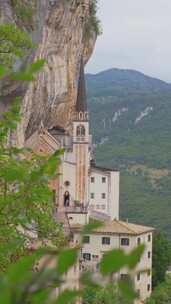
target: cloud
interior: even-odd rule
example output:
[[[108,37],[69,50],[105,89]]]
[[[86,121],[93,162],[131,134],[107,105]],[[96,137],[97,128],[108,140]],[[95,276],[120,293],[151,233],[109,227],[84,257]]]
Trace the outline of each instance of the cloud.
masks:
[[[170,64],[171,50],[171,16],[171,0],[99,0],[99,16],[101,20],[103,29],[103,35],[98,39],[94,53],[87,67],[87,71],[95,73],[102,70],[113,67],[135,69],[143,72],[149,75],[163,79],[171,82],[171,68]]]

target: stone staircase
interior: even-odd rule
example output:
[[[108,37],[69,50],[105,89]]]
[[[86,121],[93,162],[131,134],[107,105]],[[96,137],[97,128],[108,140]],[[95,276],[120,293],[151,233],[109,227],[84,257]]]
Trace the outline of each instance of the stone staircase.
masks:
[[[65,213],[65,209],[61,208],[62,209],[58,209],[55,215],[55,218],[58,223],[61,223],[64,230],[64,234],[67,236],[71,235],[70,234],[70,227],[68,217],[66,211]]]

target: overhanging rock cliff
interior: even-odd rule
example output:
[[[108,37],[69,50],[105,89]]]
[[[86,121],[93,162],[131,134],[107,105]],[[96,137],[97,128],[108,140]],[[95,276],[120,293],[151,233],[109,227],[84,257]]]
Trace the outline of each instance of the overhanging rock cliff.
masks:
[[[25,138],[27,138],[43,123],[45,127],[49,128],[58,125],[68,128],[70,123],[68,114],[75,105],[77,90],[77,84],[80,65],[82,58],[86,64],[92,53],[96,39],[96,35],[95,31],[91,25],[92,3],[93,0],[56,0],[20,1],[26,5],[31,3],[32,13],[30,16],[30,25],[28,20],[20,20],[15,5],[15,1],[5,0],[1,1],[1,21],[13,22],[23,27],[29,31],[37,45],[36,50],[32,53],[32,58],[43,58],[47,61],[44,68],[39,74],[36,81],[30,84],[25,91],[22,104],[22,120],[18,130],[17,139],[19,144],[23,144]]]

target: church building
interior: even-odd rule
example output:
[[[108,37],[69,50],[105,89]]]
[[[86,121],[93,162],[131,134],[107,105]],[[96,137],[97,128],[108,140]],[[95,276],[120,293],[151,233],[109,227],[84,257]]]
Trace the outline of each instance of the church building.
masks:
[[[86,240],[82,246],[80,254],[81,256],[81,265],[77,271],[82,271],[87,268],[96,271],[99,262],[104,253],[108,250],[121,248],[126,252],[133,250],[138,244],[143,243],[146,245],[146,250],[137,267],[137,273],[134,277],[135,287],[140,296],[140,299],[144,300],[150,296],[151,292],[152,278],[151,274],[152,266],[152,236],[153,228],[133,224],[119,220],[119,178],[120,176],[118,171],[97,166],[94,158],[92,146],[92,139],[89,128],[89,114],[87,109],[86,90],[83,64],[81,64],[78,85],[78,91],[75,109],[70,115],[71,127],[68,129],[64,129],[57,125],[50,129],[47,129],[42,126],[27,140],[26,145],[30,147],[36,152],[41,154],[51,155],[60,149],[64,149],[64,153],[61,157],[61,163],[58,169],[59,177],[50,184],[54,194],[54,201],[55,217],[57,221],[62,223],[66,234],[72,233],[74,243],[78,245],[79,239],[79,233],[82,226],[89,222],[89,218],[99,219],[104,221],[104,226],[91,234],[86,236]],[[118,279],[127,276],[127,269],[123,269],[117,275]],[[143,270],[148,268],[147,273]],[[79,277],[77,272],[76,277]],[[140,275],[141,269],[143,271]]]
[[[81,64],[80,75],[78,82],[78,92],[76,104],[74,113],[69,113],[72,123],[71,130],[65,130],[58,126],[56,126],[48,130],[44,129],[43,127],[37,131],[27,140],[26,145],[31,146],[33,150],[39,153],[47,153],[52,154],[59,149],[64,149],[64,154],[62,157],[62,162],[60,168],[60,174],[54,188],[54,193],[56,210],[60,213],[64,211],[78,213],[84,211],[84,213],[104,219],[119,219],[119,172],[116,170],[111,170],[97,166],[93,157],[92,144],[92,137],[89,130],[89,114],[87,110],[86,89],[85,84],[83,64]]]

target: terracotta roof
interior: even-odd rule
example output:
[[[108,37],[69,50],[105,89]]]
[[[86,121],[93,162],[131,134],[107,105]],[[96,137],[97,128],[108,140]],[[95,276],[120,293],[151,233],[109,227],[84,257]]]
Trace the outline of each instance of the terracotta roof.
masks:
[[[40,145],[38,144],[40,144],[45,147],[46,145],[47,151],[54,153],[58,148],[59,150],[59,143],[55,138],[55,137],[50,134],[45,128],[43,128],[40,130],[35,132],[29,137],[25,143],[25,146],[30,147],[34,150]]]
[[[80,69],[80,74],[78,84],[78,89],[76,105],[76,112],[86,112],[87,110],[87,106],[86,89],[84,73],[84,65],[82,60],[81,64]]]
[[[91,168],[97,170],[105,172],[119,172],[119,170],[110,168],[101,167],[94,164],[91,164]]]
[[[66,130],[60,126],[55,126],[49,129],[48,130],[49,133],[54,134],[61,134],[62,135],[66,133]]]
[[[94,233],[109,234],[117,234],[134,235],[134,236],[146,233],[151,232],[155,229],[154,228],[140,225],[130,223],[116,220],[114,220],[110,222],[105,222],[103,226],[93,231]],[[79,230],[81,227],[80,225],[74,225],[76,226],[71,226],[72,230],[73,229]]]

